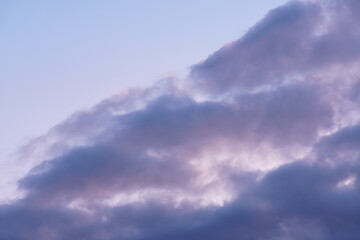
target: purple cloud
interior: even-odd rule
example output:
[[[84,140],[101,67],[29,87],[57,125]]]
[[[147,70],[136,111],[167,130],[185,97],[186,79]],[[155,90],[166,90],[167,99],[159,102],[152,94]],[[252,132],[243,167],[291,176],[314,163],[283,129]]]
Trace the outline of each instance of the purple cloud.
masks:
[[[115,239],[138,240],[266,239],[273,240],[298,239],[358,239],[360,235],[360,197],[359,193],[360,161],[359,143],[360,137],[360,112],[358,108],[360,33],[358,29],[360,4],[354,0],[335,1],[294,1],[271,11],[240,39],[220,49],[203,62],[194,66],[187,81],[196,88],[179,87],[171,80],[164,80],[150,88],[133,90],[123,96],[116,96],[103,101],[89,110],[76,113],[28,145],[23,151],[28,158],[36,158],[37,165],[17,183],[25,193],[23,198],[0,207],[0,239],[89,239],[104,240]]]
[[[360,54],[359,45],[360,37],[357,29],[358,17],[354,17],[353,9],[359,8],[357,1],[334,1],[322,3],[293,1],[269,12],[266,17],[253,27],[240,39],[222,48],[210,56],[202,63],[195,65],[192,70],[192,76],[196,80],[195,85],[215,93],[225,93],[233,90],[250,89],[283,82],[300,75],[306,76],[314,72],[326,69],[338,64],[349,64],[359,58]]]

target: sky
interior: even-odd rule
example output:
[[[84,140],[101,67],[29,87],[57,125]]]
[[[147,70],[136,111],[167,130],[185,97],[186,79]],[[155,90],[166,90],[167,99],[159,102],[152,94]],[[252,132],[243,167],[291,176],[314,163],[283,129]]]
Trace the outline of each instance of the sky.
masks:
[[[327,240],[360,239],[360,233],[360,87],[360,30],[360,2],[356,0],[324,0],[268,1],[264,2],[226,1],[117,1],[56,2],[42,1],[2,1],[0,11],[0,29],[1,129],[1,170],[0,239],[166,240],[240,239],[297,240],[316,239]]]
[[[0,153],[1,175],[0,187],[12,180],[14,186],[15,177],[7,177],[10,166],[15,172],[20,170],[17,166],[12,167],[20,148],[32,139],[44,134],[52,127],[65,119],[75,111],[92,107],[97,102],[131,88],[147,86],[160,79],[172,76],[185,77],[191,65],[204,59],[213,51],[228,42],[235,40],[248,30],[251,26],[264,16],[268,10],[286,2],[285,0],[273,0],[262,3],[250,3],[244,0],[224,0],[171,1],[157,0],[151,1],[111,0],[104,2],[98,0],[80,1],[65,0],[60,2],[40,0],[31,1],[21,0],[1,0],[0,5],[0,132]]]

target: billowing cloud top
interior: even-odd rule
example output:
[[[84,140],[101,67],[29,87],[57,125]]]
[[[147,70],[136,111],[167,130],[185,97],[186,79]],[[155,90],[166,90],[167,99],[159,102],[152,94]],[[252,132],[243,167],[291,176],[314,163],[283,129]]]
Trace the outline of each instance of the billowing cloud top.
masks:
[[[7,204],[0,205],[0,239],[59,240],[65,239],[108,240],[118,239],[131,240],[174,240],[267,239],[272,240],[299,239],[360,239],[360,101],[360,0],[331,0],[327,1],[294,1],[271,11],[240,39],[225,46],[200,63],[193,66],[187,80],[165,79],[146,89],[135,89],[103,101],[88,111],[78,112],[23,149],[24,156],[35,164],[30,172],[18,181],[18,186],[25,196]]]

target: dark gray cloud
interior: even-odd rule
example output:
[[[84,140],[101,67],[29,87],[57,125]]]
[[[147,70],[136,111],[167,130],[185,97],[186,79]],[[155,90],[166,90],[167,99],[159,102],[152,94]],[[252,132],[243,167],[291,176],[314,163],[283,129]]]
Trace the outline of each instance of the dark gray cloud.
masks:
[[[188,80],[194,88],[178,87],[175,80],[167,79],[149,88],[132,90],[122,96],[114,96],[85,111],[76,113],[41,137],[31,142],[23,151],[23,156],[37,160],[34,168],[19,181],[19,188],[25,192],[23,198],[0,207],[0,239],[36,239],[153,240],[172,239],[176,240],[259,239],[279,240],[292,239],[317,239],[326,240],[359,239],[360,235],[360,150],[360,113],[358,109],[360,36],[358,28],[360,4],[356,0],[333,1],[294,1],[271,11],[240,39],[220,49],[203,62],[194,66]]]

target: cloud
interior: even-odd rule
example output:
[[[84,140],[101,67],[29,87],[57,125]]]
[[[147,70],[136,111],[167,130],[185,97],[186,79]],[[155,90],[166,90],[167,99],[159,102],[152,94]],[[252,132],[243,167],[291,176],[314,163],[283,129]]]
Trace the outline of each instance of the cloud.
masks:
[[[354,17],[354,9],[358,8],[356,1],[346,1],[342,3],[338,1],[320,2],[307,2],[293,1],[269,12],[266,17],[249,30],[245,36],[238,40],[227,45],[208,57],[205,61],[192,67],[192,75],[197,80],[195,85],[215,93],[226,93],[233,90],[238,91],[242,89],[251,89],[286,81],[291,78],[311,76],[313,72],[326,71],[330,67],[339,64],[348,64],[358,60],[360,55],[359,44],[358,17]]]
[[[98,136],[100,141],[87,146],[74,147],[58,157],[45,161],[37,167],[35,171],[20,181],[20,187],[29,191],[29,196],[40,201],[58,201],[109,195],[130,190],[180,188],[186,190],[192,182],[199,182],[198,176],[202,170],[190,165],[200,157],[220,145],[234,146],[241,145],[246,149],[262,144],[271,146],[273,151],[293,145],[307,145],[315,140],[319,130],[327,128],[332,119],[332,110],[327,104],[317,97],[317,91],[300,85],[282,87],[270,92],[240,96],[231,103],[208,101],[198,103],[184,96],[162,96],[152,102],[145,108],[137,111],[119,115],[109,115],[109,122],[117,122],[104,132],[112,134],[103,134]],[[93,113],[85,113],[79,119],[88,119],[87,114],[93,117]]]
[[[294,1],[271,11],[239,40],[225,46],[192,68],[190,75],[186,80],[165,79],[148,88],[130,90],[126,93],[112,97],[85,111],[78,112],[23,148],[22,153],[34,167],[18,181],[19,188],[25,192],[24,197],[0,207],[0,239],[126,239],[130,240],[195,239],[267,239],[271,240],[294,239],[358,239],[360,235],[359,155],[360,117],[358,106],[360,33],[357,29],[359,2],[350,0],[335,1]]]

